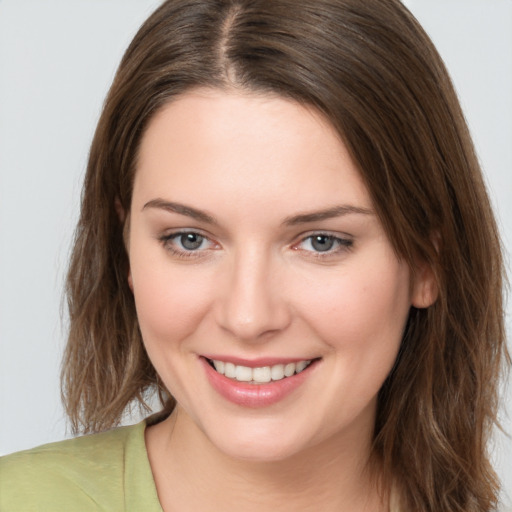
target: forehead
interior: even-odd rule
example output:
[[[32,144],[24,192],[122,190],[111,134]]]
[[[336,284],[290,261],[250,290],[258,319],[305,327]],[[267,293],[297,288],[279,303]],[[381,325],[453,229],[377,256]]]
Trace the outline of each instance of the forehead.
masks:
[[[134,189],[134,200],[151,200],[150,196],[166,194],[172,199],[179,194],[213,200],[213,196],[231,197],[233,203],[240,197],[259,202],[262,209],[266,205],[295,199],[306,207],[325,207],[326,203],[357,202],[366,207],[371,206],[367,191],[356,167],[341,139],[328,121],[314,109],[280,97],[203,89],[188,92],[162,108],[151,121],[141,142]]]

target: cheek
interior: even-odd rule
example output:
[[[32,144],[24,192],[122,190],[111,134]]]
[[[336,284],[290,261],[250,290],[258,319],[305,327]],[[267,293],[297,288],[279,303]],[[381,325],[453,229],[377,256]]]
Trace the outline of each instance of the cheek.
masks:
[[[168,262],[150,261],[142,259],[139,266],[137,258],[133,257],[131,263],[134,295],[139,323],[145,345],[171,343],[186,337],[194,331],[208,308],[207,299],[210,295],[209,288],[209,280],[199,276],[191,267],[173,268]]]
[[[303,315],[316,331],[333,349],[351,352],[356,356],[373,358],[373,354],[378,353],[382,356],[387,351],[395,356],[400,343],[410,307],[409,276],[408,268],[393,258],[386,258],[381,265],[362,263],[358,266],[334,271],[328,279],[310,282],[302,306]]]
[[[410,307],[408,269],[392,259],[388,264],[376,266],[362,265],[338,272],[320,287],[311,282],[308,297],[301,306],[301,316],[319,338],[329,347],[330,355],[325,358],[325,380],[317,391],[317,396],[322,397],[324,408],[329,411],[329,420],[323,425],[328,436],[337,425],[346,425],[365,412],[374,410],[378,393],[395,362],[401,342]]]

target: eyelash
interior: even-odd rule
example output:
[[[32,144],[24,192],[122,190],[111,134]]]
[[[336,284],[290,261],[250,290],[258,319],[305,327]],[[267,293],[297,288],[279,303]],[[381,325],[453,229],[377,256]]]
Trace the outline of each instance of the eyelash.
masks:
[[[202,250],[196,250],[178,249],[172,242],[186,235],[194,235],[201,238],[203,242],[206,241],[213,244],[208,237],[199,232],[192,230],[188,230],[186,231],[182,231],[176,232],[159,237],[160,242],[161,242],[165,249],[169,251],[173,256],[183,259],[197,258],[204,255]]]
[[[326,259],[342,252],[350,250],[353,246],[353,241],[349,238],[344,238],[323,232],[316,232],[302,237],[297,244],[296,242],[291,249],[308,253],[312,257],[320,259]],[[173,244],[174,241],[186,235],[194,235],[201,238],[201,245],[205,241],[212,245],[213,243],[208,237],[197,231],[191,230],[186,231],[179,231],[159,237],[159,240],[165,248],[174,256],[182,259],[186,259],[204,257],[204,250],[198,249],[195,250],[179,249]],[[320,251],[301,249],[300,246],[308,241],[312,245],[314,238],[319,238],[323,237],[331,242],[335,245],[335,249],[330,248],[325,251]]]
[[[308,252],[311,256],[320,259],[325,259],[337,255],[342,252],[350,250],[353,246],[353,240],[349,238],[343,238],[329,233],[321,232],[315,232],[304,237],[296,244],[292,247],[296,250],[302,250],[298,247],[307,241],[311,244],[313,244],[313,240],[324,237],[335,244],[335,248],[324,251],[307,250],[301,249],[305,252]]]

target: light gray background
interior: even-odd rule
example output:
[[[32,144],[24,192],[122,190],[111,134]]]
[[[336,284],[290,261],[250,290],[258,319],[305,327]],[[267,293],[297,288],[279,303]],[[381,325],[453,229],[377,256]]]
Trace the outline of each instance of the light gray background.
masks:
[[[0,0],[0,455],[66,437],[66,426],[59,396],[59,364],[65,337],[65,326],[61,322],[62,287],[73,228],[76,221],[80,190],[88,149],[103,101],[122,53],[140,24],[160,2],[156,0]],[[496,208],[508,254],[512,252],[512,0],[405,0],[406,4],[429,32],[451,72],[470,126]],[[499,433],[494,451],[498,470],[508,494],[512,496],[512,440]],[[508,432],[512,432],[512,421],[503,413],[503,423]],[[512,412],[511,387],[504,394]]]

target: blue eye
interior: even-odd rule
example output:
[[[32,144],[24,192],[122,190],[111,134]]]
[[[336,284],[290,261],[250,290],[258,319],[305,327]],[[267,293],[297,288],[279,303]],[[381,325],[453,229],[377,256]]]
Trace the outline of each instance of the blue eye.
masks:
[[[315,253],[324,253],[328,254],[337,252],[345,248],[351,247],[353,243],[352,240],[340,238],[332,235],[319,233],[309,236],[305,238],[300,242],[299,247],[303,250]]]
[[[191,232],[189,233],[176,234],[176,238],[184,249],[188,251],[194,251],[198,249],[202,246],[205,239],[204,237],[196,233]]]
[[[335,241],[334,237],[325,235],[317,235],[310,237],[310,243],[313,249],[319,252],[325,252],[331,250],[335,244],[336,239]]]
[[[162,236],[160,240],[165,249],[169,251],[174,255],[180,257],[188,257],[204,255],[208,250],[214,248],[215,244],[205,236],[193,231],[184,231],[180,232],[174,233],[168,235]]]

